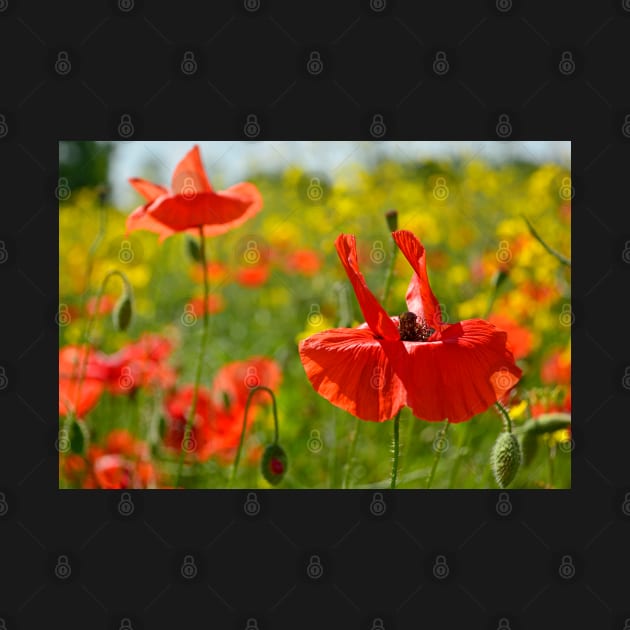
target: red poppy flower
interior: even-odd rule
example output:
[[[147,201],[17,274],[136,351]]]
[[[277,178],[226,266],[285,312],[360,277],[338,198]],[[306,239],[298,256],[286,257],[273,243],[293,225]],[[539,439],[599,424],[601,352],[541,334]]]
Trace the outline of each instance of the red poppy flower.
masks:
[[[64,416],[72,411],[80,419],[96,405],[105,387],[105,381],[107,377],[107,370],[103,367],[97,354],[92,348],[81,346],[67,346],[59,350],[59,415]]]
[[[146,199],[147,203],[133,211],[126,220],[127,233],[139,229],[143,229],[158,233],[161,240],[177,232],[190,231],[196,235],[201,225],[206,236],[213,236],[224,233],[238,226],[262,210],[262,198],[256,186],[248,182],[236,184],[224,191],[214,191],[210,184],[203,167],[198,146],[196,144],[177,165],[173,174],[170,190],[163,186],[138,178],[128,179],[132,186]]]
[[[366,322],[357,328],[339,328],[318,333],[300,342],[299,352],[307,376],[316,391],[333,404],[364,420],[383,421],[393,417],[403,406],[408,405],[417,417],[431,421],[449,420],[454,423],[465,421],[488,408],[519,381],[521,373],[507,344],[507,334],[482,319],[465,320],[454,324],[442,324],[440,306],[430,287],[426,267],[425,248],[411,232],[400,230],[391,234],[414,271],[406,296],[408,311],[399,317],[389,317],[368,287],[359,270],[354,236],[341,234],[336,241],[336,249],[353,287]]]

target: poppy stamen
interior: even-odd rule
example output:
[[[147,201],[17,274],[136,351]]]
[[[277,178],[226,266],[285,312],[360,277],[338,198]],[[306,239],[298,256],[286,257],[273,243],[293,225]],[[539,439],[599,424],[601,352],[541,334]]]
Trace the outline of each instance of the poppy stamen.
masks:
[[[423,317],[418,319],[417,315],[412,312],[404,312],[399,317],[399,323],[400,339],[404,341],[426,341],[434,331],[430,329]]]

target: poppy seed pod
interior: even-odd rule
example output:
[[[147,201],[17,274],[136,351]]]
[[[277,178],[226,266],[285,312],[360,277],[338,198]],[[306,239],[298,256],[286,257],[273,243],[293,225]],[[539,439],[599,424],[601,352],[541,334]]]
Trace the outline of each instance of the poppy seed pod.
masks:
[[[513,480],[520,466],[522,457],[519,442],[513,433],[501,433],[494,444],[491,455],[491,467],[495,478],[500,488],[506,488]]]
[[[122,295],[118,302],[117,302],[113,311],[113,322],[116,329],[120,331],[125,331],[128,327],[131,321],[133,311],[131,295],[127,290]]]
[[[266,447],[262,457],[261,466],[262,473],[265,479],[272,485],[277,485],[284,477],[287,471],[288,459],[284,449],[275,443]]]

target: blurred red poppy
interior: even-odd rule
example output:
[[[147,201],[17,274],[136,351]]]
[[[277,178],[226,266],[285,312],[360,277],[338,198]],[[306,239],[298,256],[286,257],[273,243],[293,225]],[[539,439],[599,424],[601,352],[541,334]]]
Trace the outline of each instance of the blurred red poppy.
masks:
[[[207,312],[210,314],[214,314],[222,312],[225,307],[225,303],[223,297],[217,294],[209,294],[207,302]],[[204,301],[203,297],[196,297],[191,299],[189,303],[191,305],[193,313],[198,317],[202,317],[204,310]]]
[[[124,429],[117,429],[112,431],[107,435],[103,444],[93,444],[89,447],[86,459],[80,458],[82,463],[77,459],[73,459],[71,468],[75,473],[73,481],[78,482],[84,488],[119,489],[152,488],[157,487],[158,478],[155,468],[149,457],[150,450],[147,443],[134,437],[130,432]]]
[[[214,379],[212,390],[201,386],[198,391],[195,415],[189,436],[185,436],[185,429],[193,397],[193,385],[185,385],[172,394],[165,402],[167,417],[167,429],[164,441],[167,447],[178,450],[186,449],[200,461],[204,461],[213,455],[225,456],[231,454],[238,444],[240,439],[246,402],[250,391],[253,387],[264,385],[270,388],[277,388],[281,379],[280,367],[273,360],[263,357],[254,357],[248,360],[229,363],[221,368]],[[263,393],[252,401],[248,415],[248,426],[252,423],[258,406],[268,402]]]
[[[513,353],[515,359],[520,359],[528,356],[532,348],[533,336],[531,332],[526,328],[520,325],[513,319],[507,315],[499,314],[494,314],[489,316],[488,321],[499,329],[507,332],[507,339]]]
[[[263,284],[269,279],[269,266],[266,264],[259,264],[259,265],[243,267],[239,268],[236,273],[236,280],[240,285],[248,287],[255,287]]]
[[[567,385],[571,383],[571,354],[569,349],[564,351],[554,351],[545,361],[541,368],[541,379],[543,383],[552,385],[557,384]]]
[[[521,373],[507,344],[507,334],[481,318],[450,324],[442,324],[440,306],[430,287],[426,267],[425,248],[411,232],[400,230],[391,234],[414,271],[406,296],[408,311],[399,317],[389,317],[368,287],[359,270],[354,236],[342,234],[336,240],[336,249],[353,287],[366,322],[357,328],[338,328],[315,334],[299,343],[299,352],[307,376],[316,391],[333,404],[364,420],[383,421],[393,417],[403,406],[408,405],[417,417],[431,421],[449,420],[454,423],[465,421],[488,408],[518,382]]]
[[[221,283],[228,275],[227,267],[223,263],[217,262],[209,262],[206,267],[208,279],[209,282]],[[194,281],[201,283],[203,282],[203,267],[196,263],[191,270],[191,276]]]
[[[98,313],[96,313],[96,304],[99,299],[95,296],[89,298],[86,304],[86,311],[89,316],[95,315],[105,315],[111,313],[118,299],[108,294],[101,296],[98,308]]]
[[[96,405],[105,387],[105,381],[107,377],[107,371],[102,365],[97,354],[93,349],[86,346],[65,346],[59,350],[59,415],[64,416],[72,411],[80,419]]]
[[[205,461],[216,453],[234,448],[238,444],[243,417],[242,408],[237,406],[222,408],[214,404],[209,390],[201,385],[198,390],[195,414],[189,435],[186,435],[185,429],[193,397],[194,385],[185,385],[172,394],[165,402],[165,406],[167,414],[167,425],[164,442],[167,447],[180,451],[183,447],[185,452],[193,456],[200,461]]]
[[[321,261],[319,255],[315,251],[307,249],[300,249],[302,250],[297,250],[287,256],[285,263],[286,270],[290,273],[300,273],[307,276],[312,276],[318,273],[321,267]]]
[[[214,191],[205,173],[201,159],[199,148],[196,144],[177,165],[173,174],[170,190],[163,186],[138,178],[128,179],[132,186],[146,199],[147,203],[139,207],[128,216],[126,225],[128,233],[141,228],[159,234],[161,240],[175,233],[187,231],[197,235],[199,227],[203,226],[204,236],[213,236],[224,233],[240,225],[260,211],[263,204],[262,198],[256,186],[250,183],[239,183],[223,191]]]
[[[212,396],[216,404],[226,406],[238,405],[244,409],[251,389],[261,386],[274,390],[281,384],[282,375],[279,365],[272,359],[260,356],[256,356],[245,360],[232,362],[221,367],[215,376],[212,387]],[[259,404],[269,401],[268,397],[264,394],[257,394],[255,401]]]
[[[554,391],[543,390],[542,392],[534,390],[530,392],[530,411],[532,418],[536,418],[543,414],[558,412],[571,413],[571,387],[566,387],[566,393]]]

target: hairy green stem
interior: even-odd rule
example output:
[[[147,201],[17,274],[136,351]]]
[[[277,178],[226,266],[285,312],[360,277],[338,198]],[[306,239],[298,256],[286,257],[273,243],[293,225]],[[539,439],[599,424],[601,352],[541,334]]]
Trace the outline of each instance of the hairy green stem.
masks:
[[[443,450],[446,450],[441,448],[436,450],[436,451],[433,463],[427,482],[426,488],[430,489],[434,478],[438,463],[440,461]],[[450,424],[448,418],[441,430],[440,430],[436,436],[436,439],[444,439],[447,431]]]
[[[184,431],[180,448],[180,453],[174,485],[178,486],[183,466],[185,456],[184,443],[186,436],[190,431],[195,417],[199,388],[208,333],[209,324],[208,301],[209,297],[208,274],[205,249],[205,238],[203,230],[203,226],[199,226],[200,250],[200,262],[202,267],[204,290],[203,315],[203,323],[202,336],[197,366],[194,384],[193,395],[192,401]]]
[[[400,441],[399,437],[400,429],[400,417],[402,408],[397,414],[394,420],[393,431],[393,458],[392,462],[391,485],[390,484],[391,489],[395,489],[397,480],[399,459]]]
[[[358,416],[355,420],[355,428],[352,434],[348,454],[348,458],[345,467],[342,482],[342,489],[347,489],[348,487],[350,475],[354,460],[358,438],[359,430],[362,420]]]
[[[512,433],[512,423],[509,414],[507,410],[503,405],[503,404],[498,401],[495,405],[502,415],[505,432]]]
[[[242,428],[239,443],[236,454],[229,484],[231,488],[236,478],[243,448],[247,424],[247,418],[249,409],[253,396],[256,392],[261,390],[267,392],[271,397],[273,406],[274,428],[274,438],[273,445],[277,444],[279,439],[279,426],[278,421],[276,400],[273,392],[270,388],[263,386],[256,386],[251,389],[248,396],[244,412]]]

